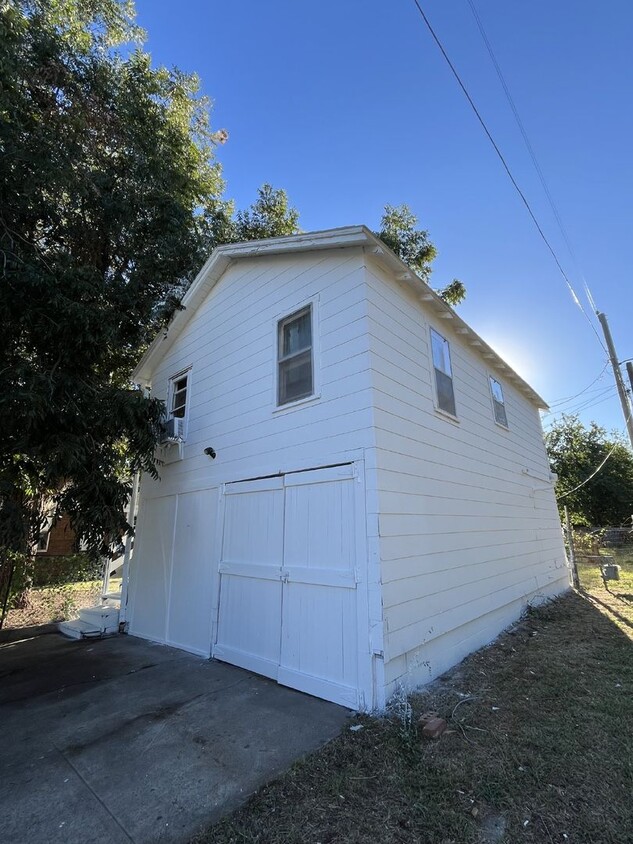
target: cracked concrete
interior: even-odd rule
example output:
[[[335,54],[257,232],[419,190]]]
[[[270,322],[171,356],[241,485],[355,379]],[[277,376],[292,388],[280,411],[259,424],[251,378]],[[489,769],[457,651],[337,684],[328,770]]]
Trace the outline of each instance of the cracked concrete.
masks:
[[[56,635],[45,635],[0,645],[0,721],[2,728],[0,763],[0,840],[19,844],[147,844],[151,842],[187,842],[195,833],[245,801],[260,785],[282,772],[294,761],[337,735],[348,717],[347,710],[278,685],[243,670],[127,636],[94,641],[71,641]]]

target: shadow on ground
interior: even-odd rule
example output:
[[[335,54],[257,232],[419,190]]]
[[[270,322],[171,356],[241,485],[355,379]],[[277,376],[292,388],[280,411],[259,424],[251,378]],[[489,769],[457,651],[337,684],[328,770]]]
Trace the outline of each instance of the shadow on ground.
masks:
[[[254,796],[248,804],[207,831],[198,841],[210,844],[236,844],[247,841],[269,844],[302,844],[307,841],[340,844],[564,844],[622,844],[633,841],[633,815],[631,805],[633,742],[633,652],[630,626],[614,616],[610,598],[601,589],[599,598],[573,593],[528,614],[525,620],[410,699],[413,717],[401,701],[391,722],[360,718],[358,731],[348,731]],[[416,725],[418,715],[435,709],[449,724],[439,741],[423,741]]]
[[[2,725],[2,752],[0,760],[0,812],[3,841],[19,844],[107,844],[188,841],[202,826],[210,824],[241,803],[263,783],[282,773],[292,762],[337,735],[348,718],[348,710],[282,687],[246,671],[124,635],[97,641],[71,641],[55,634],[0,645],[0,718]]]

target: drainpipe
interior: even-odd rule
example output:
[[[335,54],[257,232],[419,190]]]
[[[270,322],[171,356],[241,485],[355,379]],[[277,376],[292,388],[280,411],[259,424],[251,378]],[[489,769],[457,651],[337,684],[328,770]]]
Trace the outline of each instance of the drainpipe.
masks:
[[[129,566],[132,548],[132,532],[128,531],[125,540],[122,570],[121,592],[119,622],[122,623],[126,622],[126,616],[129,578]],[[137,507],[137,503],[140,481],[140,472],[136,472],[134,476],[132,489],[127,517],[128,523],[133,529],[134,526],[134,519]]]

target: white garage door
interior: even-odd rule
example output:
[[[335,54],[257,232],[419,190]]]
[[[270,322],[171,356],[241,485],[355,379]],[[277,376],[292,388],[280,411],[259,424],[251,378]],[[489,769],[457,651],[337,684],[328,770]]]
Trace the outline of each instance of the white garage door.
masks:
[[[358,627],[355,504],[356,486],[352,464],[226,485],[224,526],[220,572],[220,593],[217,641],[212,654],[217,658],[270,677],[283,684],[353,708],[358,705]]]

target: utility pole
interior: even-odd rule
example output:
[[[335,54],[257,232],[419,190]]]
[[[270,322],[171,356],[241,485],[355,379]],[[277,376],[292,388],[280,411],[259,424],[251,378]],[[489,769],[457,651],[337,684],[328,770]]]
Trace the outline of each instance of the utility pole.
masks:
[[[631,387],[631,395],[633,398],[633,364],[630,360],[626,364],[627,373],[629,378],[629,380]]]
[[[608,323],[606,315],[597,311],[596,315],[602,327],[610,359],[623,412],[631,446],[633,449],[633,414],[625,386]],[[631,374],[627,366],[627,371]]]
[[[580,585],[576,558],[573,532],[568,507],[564,506],[565,519],[565,523],[569,553],[569,561],[571,566],[572,572],[573,585],[576,589],[580,589]]]

